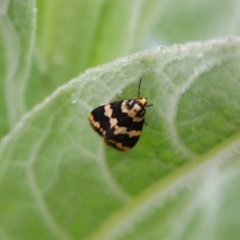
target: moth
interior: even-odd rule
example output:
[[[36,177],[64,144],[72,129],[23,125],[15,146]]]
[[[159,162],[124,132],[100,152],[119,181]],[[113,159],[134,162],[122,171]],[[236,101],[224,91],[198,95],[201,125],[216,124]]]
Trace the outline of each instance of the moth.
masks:
[[[142,79],[140,79],[138,87],[138,92],[137,97],[133,99],[123,100],[118,101],[100,106],[96,108],[89,114],[88,118],[92,127],[103,139],[106,144],[111,146],[116,149],[121,151],[125,151],[130,149],[134,147],[138,141],[140,137],[144,123],[146,123],[144,120],[146,111],[146,107],[152,106],[154,104],[147,104],[147,98],[143,97],[140,97],[140,90]]]

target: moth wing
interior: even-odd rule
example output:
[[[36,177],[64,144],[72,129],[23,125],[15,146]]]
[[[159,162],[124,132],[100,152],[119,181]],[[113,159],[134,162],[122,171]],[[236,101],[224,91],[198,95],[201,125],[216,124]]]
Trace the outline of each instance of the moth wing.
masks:
[[[140,137],[144,122],[144,120],[143,120],[139,122],[133,122],[133,118],[129,117],[127,113],[122,112],[121,106],[123,101],[119,101],[119,102],[112,103],[111,106],[112,111],[111,118],[117,119],[117,123],[113,126],[107,131],[105,136],[104,139],[107,144],[119,150],[127,150],[131,148],[136,144]]]
[[[93,128],[100,136],[104,138],[105,143],[119,150],[125,151],[131,148],[136,144],[139,139],[144,122],[143,120],[139,122],[133,122],[133,119],[127,115],[127,113],[122,112],[121,106],[123,101],[119,101],[113,103],[100,106],[96,108],[90,113],[89,118],[90,123]]]
[[[129,130],[129,131],[123,128],[119,131],[117,131],[119,130],[114,128],[110,130],[106,136],[104,138],[104,142],[105,140],[106,144],[110,145],[116,149],[124,151],[130,149],[135,146],[139,139],[141,134],[141,130],[143,126],[144,122],[144,121],[140,122],[133,123],[132,130]],[[122,123],[124,122],[123,120]]]
[[[105,113],[104,105],[96,108],[90,113],[88,118],[90,122],[90,123],[93,128],[101,137],[105,137],[107,131],[108,132],[110,129],[109,118],[103,114]]]

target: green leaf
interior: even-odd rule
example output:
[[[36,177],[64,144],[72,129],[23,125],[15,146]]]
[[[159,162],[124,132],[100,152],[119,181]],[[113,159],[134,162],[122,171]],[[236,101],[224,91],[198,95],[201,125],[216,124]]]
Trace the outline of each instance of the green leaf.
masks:
[[[36,8],[34,0],[1,0],[0,5],[0,101],[0,136],[14,129],[1,141],[0,150],[0,239],[171,239],[238,239],[240,235],[238,214],[239,198],[239,156],[239,38],[174,46],[169,48],[159,47],[152,51],[135,54],[87,71],[67,84],[56,88],[89,67],[144,49],[149,49],[163,43],[167,44],[239,35],[239,2],[219,0],[201,1],[182,0],[114,1],[99,0],[37,1],[37,32],[35,37]],[[147,109],[146,122],[140,141],[135,148],[128,152],[119,152],[106,146],[90,127],[87,118],[90,111],[98,105],[116,100],[116,93],[125,99],[136,97],[139,78],[143,78],[141,95],[146,96],[153,107]],[[33,109],[20,119],[27,109]],[[34,106],[47,97],[40,105]]]
[[[176,0],[175,0],[170,1],[165,1],[165,5],[164,10],[161,15],[160,20],[156,22],[154,33],[155,39],[161,39],[161,42],[166,44],[181,43],[188,41],[195,41],[219,38],[219,37],[238,36],[239,34],[239,22],[235,20],[238,19],[239,13],[240,1],[211,0],[207,1]]]
[[[240,71],[240,38],[165,47],[132,55],[89,70],[58,89],[42,103],[29,112],[7,137],[3,141],[0,148],[0,238],[5,239],[156,239],[231,239],[240,237],[238,212],[240,196],[238,189],[240,177],[239,154],[240,137],[239,133]],[[130,151],[120,152],[104,145],[102,140],[90,127],[87,118],[90,111],[101,104],[116,100],[116,93],[125,99],[136,97],[139,78],[143,79],[141,93],[153,106],[147,109],[145,126],[139,143]]]
[[[25,112],[24,91],[26,87],[26,82],[31,61],[35,28],[35,18],[36,14],[35,1],[31,0],[21,1],[9,1],[3,0],[0,4],[0,52],[1,50],[0,59],[1,66],[0,71],[0,116],[1,114],[0,123],[0,136],[2,137],[20,118]]]

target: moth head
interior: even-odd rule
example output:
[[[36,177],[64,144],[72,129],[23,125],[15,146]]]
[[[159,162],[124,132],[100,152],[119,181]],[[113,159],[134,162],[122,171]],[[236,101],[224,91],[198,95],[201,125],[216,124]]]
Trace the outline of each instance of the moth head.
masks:
[[[143,98],[141,97],[142,98],[137,98],[136,100],[139,104],[140,105],[143,107],[145,107],[146,104],[147,106],[147,98]]]
[[[131,113],[132,111],[132,116],[135,117],[143,117],[145,114],[145,106],[147,103],[147,99],[145,98],[138,98],[134,100],[132,106]]]
[[[137,99],[132,99],[124,101],[122,104],[122,111],[128,114],[129,117],[133,118],[133,121],[138,122],[143,120],[144,118],[145,112],[146,112],[145,108],[147,103],[147,99],[145,98],[135,98]]]

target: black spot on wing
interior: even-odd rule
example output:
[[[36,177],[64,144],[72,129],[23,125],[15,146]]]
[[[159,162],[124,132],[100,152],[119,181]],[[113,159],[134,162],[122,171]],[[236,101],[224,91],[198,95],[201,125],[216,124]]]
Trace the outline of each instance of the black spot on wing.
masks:
[[[135,136],[130,138],[128,135],[129,134],[117,134],[119,135],[115,135],[111,138],[110,139],[116,141],[114,142],[120,143],[125,147],[127,147],[132,148],[138,141],[140,136]],[[105,139],[107,143],[108,144],[114,147],[115,147],[115,144],[110,141],[108,142],[109,139],[107,139],[105,137]]]
[[[140,130],[141,131],[143,127],[144,121],[145,120],[143,120],[139,122],[134,122],[131,117],[127,116],[126,117],[121,119],[120,121],[119,119],[119,123],[118,126],[121,127],[127,127],[127,131],[135,130],[138,131]]]

